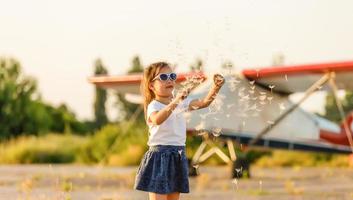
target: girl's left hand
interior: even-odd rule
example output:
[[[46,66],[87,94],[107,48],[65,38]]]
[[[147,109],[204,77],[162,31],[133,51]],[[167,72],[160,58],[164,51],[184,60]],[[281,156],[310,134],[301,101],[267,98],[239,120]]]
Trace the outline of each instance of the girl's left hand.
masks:
[[[222,87],[225,82],[225,80],[223,76],[219,74],[214,74],[214,77],[213,78],[215,86],[220,88],[221,87]]]

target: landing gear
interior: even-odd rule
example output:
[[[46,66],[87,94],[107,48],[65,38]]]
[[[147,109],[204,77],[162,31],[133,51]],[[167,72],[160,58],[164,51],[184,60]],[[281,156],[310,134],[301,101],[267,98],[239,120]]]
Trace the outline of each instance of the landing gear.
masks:
[[[241,176],[245,175],[246,173],[249,174],[249,166],[248,162],[245,162],[245,160],[241,159],[238,160],[236,155],[235,152],[233,143],[231,139],[227,139],[226,141],[226,145],[228,149],[229,153],[229,156],[222,151],[221,148],[216,145],[213,141],[209,139],[209,134],[204,134],[203,136],[203,140],[201,144],[198,148],[192,159],[193,160],[189,160],[189,176],[195,176],[199,175],[198,168],[199,164],[203,162],[213,155],[214,153],[226,163],[231,164],[232,168],[232,177],[236,176],[236,175],[241,173]],[[207,146],[207,145],[211,147],[210,149],[205,152],[204,152]],[[242,169],[242,171],[237,173],[233,173],[236,171],[240,171],[238,170]],[[243,170],[247,170],[248,171],[243,171]]]
[[[198,166],[199,165],[193,164],[191,159],[188,159],[189,172],[189,176],[192,177],[198,176],[199,174],[198,170]]]
[[[248,159],[247,159],[245,155],[243,156],[238,156],[236,160],[231,162],[231,178],[238,178],[236,179],[243,178],[250,178],[250,163]]]

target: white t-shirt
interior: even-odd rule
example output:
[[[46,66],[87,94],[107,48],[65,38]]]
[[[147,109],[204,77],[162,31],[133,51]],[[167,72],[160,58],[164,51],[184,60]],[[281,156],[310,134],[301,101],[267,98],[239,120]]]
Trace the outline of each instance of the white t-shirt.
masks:
[[[187,98],[183,101],[177,105],[177,106],[170,115],[164,122],[159,125],[155,125],[149,122],[147,122],[149,129],[149,135],[148,144],[149,146],[160,145],[168,145],[185,146],[186,136],[186,121],[184,115],[184,113],[188,110],[189,104],[192,100]],[[147,107],[147,120],[152,113],[160,110],[167,106],[167,105],[160,102],[154,99]]]

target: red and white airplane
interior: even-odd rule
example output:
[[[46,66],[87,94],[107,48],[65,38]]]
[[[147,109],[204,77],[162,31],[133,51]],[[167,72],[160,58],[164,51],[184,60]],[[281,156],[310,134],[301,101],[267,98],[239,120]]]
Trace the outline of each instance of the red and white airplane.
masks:
[[[353,142],[352,138],[353,126],[353,112],[347,115],[343,112],[342,105],[338,99],[337,90],[342,89],[353,90],[353,61],[339,62],[290,66],[280,66],[251,69],[246,69],[237,74],[230,74],[225,76],[226,82],[220,91],[219,98],[211,107],[191,112],[186,115],[188,120],[187,127],[189,133],[196,133],[203,136],[203,141],[193,157],[191,165],[196,165],[204,161],[214,154],[216,154],[227,163],[232,163],[235,168],[243,167],[244,170],[249,170],[249,165],[243,160],[237,158],[234,149],[234,142],[242,146],[257,146],[295,150],[301,150],[321,152],[348,153],[353,153]],[[333,91],[342,120],[341,127],[327,120],[316,115],[303,110],[298,106],[317,90]],[[89,78],[90,82],[102,88],[112,89],[125,94],[126,99],[135,103],[142,103],[139,89],[141,78],[141,74],[113,76],[98,76]],[[190,77],[198,76],[206,79],[190,93],[189,98],[197,98],[205,96],[212,83],[212,79],[208,79],[204,73],[179,73],[177,81],[178,85]],[[229,152],[229,156],[208,139],[216,136],[225,139]],[[297,102],[292,102],[288,96],[294,93],[304,93],[303,97]],[[212,147],[204,152],[210,143]]]

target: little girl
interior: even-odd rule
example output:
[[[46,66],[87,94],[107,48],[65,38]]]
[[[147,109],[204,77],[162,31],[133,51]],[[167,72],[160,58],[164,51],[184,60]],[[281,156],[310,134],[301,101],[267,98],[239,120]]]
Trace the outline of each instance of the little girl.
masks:
[[[179,93],[174,97],[173,93],[177,76],[167,62],[158,62],[152,64],[145,69],[141,86],[142,92],[144,96],[144,109],[146,122],[149,128],[149,134],[148,143],[149,149],[145,154],[138,169],[135,182],[135,189],[149,192],[149,196],[150,200],[178,200],[180,193],[189,193],[188,166],[185,150],[186,132],[186,122],[183,113],[184,111],[204,108],[210,105],[213,100],[225,81],[221,75],[215,74],[213,78],[214,83],[207,96],[202,99],[196,99],[192,100],[187,97],[190,91],[183,91]]]

